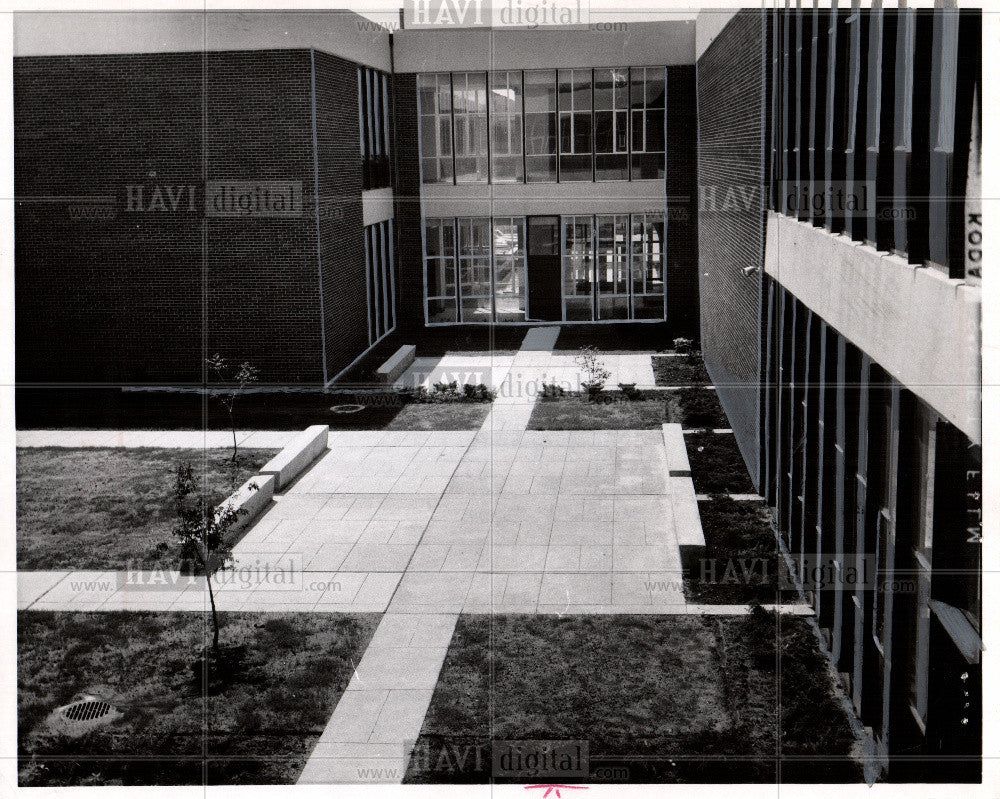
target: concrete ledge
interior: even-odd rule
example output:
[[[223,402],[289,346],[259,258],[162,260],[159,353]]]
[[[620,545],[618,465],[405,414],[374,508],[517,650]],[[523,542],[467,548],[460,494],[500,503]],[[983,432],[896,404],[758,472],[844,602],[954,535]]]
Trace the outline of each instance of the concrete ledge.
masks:
[[[237,511],[238,517],[229,531],[231,537],[247,528],[259,514],[272,500],[275,488],[275,476],[259,474],[251,478],[225,500],[217,508],[217,515],[224,507]]]
[[[674,423],[664,423],[661,428],[666,452],[667,468],[670,476],[690,476],[691,469],[686,449],[682,425]]]
[[[681,558],[682,573],[686,576],[695,575],[705,554],[706,546],[693,482],[690,477],[669,476],[668,481],[676,536]]]
[[[937,269],[911,265],[901,258],[785,215],[769,212],[767,222],[765,271],[803,303],[886,370],[890,374],[977,443],[981,442],[980,367],[980,339],[981,289],[950,278]]]
[[[330,428],[326,425],[314,425],[297,435],[287,446],[266,464],[261,468],[261,475],[273,475],[275,483],[274,490],[280,490],[286,487],[314,461],[327,447]]]
[[[414,362],[416,355],[415,345],[403,345],[376,370],[376,376],[379,382],[390,384],[394,383],[409,367]]]

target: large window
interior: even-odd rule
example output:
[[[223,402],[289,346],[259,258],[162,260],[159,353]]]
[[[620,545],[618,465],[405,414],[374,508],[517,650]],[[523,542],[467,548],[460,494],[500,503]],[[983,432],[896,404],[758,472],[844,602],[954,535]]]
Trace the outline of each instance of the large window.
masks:
[[[597,69],[594,74],[594,103],[595,169],[597,179],[628,179],[629,174],[628,153],[629,149],[628,112],[629,79],[627,69]]]
[[[556,99],[556,74],[554,70],[546,71],[528,71],[524,73],[524,108],[525,158],[527,182],[555,182],[557,178],[556,147],[557,114]]]
[[[498,72],[492,74],[490,80],[489,104],[490,124],[490,145],[492,161],[492,182],[523,182],[522,124],[522,103],[523,97],[521,72]]]
[[[425,278],[428,322],[457,322],[457,288],[455,254],[455,221],[451,219],[429,219],[425,223]]]
[[[465,323],[484,322],[492,322],[491,232],[489,218],[458,218],[458,251],[461,309],[461,321]]]
[[[665,255],[664,214],[645,214],[632,216],[632,289],[634,318],[664,318]]]
[[[593,161],[592,72],[588,70],[558,70],[558,99],[560,144],[559,181],[593,181]]]
[[[543,287],[554,314],[535,317],[551,321],[583,322],[665,318],[664,269],[664,214],[660,214],[577,215],[552,218],[553,227],[561,232],[552,249],[534,254],[554,260],[561,279],[546,288],[547,263],[534,262],[527,256],[525,219],[521,217],[463,217],[455,219],[427,219],[425,223],[425,269],[427,320],[429,324],[458,323],[528,322],[526,303],[533,262],[539,268],[533,290]]]
[[[423,183],[503,182],[536,182],[661,179],[665,176],[665,109],[666,75],[664,67],[503,71],[488,73],[427,74],[419,76]]]
[[[489,178],[488,162],[486,73],[456,73],[452,76],[453,84],[455,174],[456,182],[487,182]]]
[[[628,319],[630,314],[629,309],[628,273],[629,265],[629,215],[624,215],[597,216],[597,251],[596,276],[598,299],[598,319]]]
[[[363,189],[369,189],[389,186],[391,182],[389,148],[389,80],[386,74],[370,68],[358,68],[359,118],[361,137]]]
[[[493,220],[494,297],[496,322],[516,322],[525,321],[526,274],[525,261],[525,218],[513,217],[500,217]]]
[[[594,265],[593,216],[567,216],[562,218],[563,240],[563,285],[564,319],[568,321],[593,321]]]
[[[631,179],[659,179],[665,176],[665,72],[663,68],[631,68]]]
[[[454,174],[452,144],[452,128],[451,107],[452,99],[451,78],[450,74],[428,74],[419,76],[421,159],[422,179],[424,183],[452,182]]]
[[[365,228],[366,271],[368,310],[369,345],[373,345],[395,328],[393,220],[387,220]]]

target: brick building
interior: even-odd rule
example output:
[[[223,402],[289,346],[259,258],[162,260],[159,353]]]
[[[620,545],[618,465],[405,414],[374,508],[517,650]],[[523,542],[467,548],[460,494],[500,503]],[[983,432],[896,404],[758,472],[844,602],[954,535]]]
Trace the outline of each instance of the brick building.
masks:
[[[701,319],[704,357],[751,472],[771,510],[792,573],[812,603],[832,662],[873,745],[876,770],[897,781],[979,781],[981,772],[981,410],[979,236],[976,164],[981,92],[981,12],[975,11],[837,7],[816,6],[699,15],[698,56]]]
[[[72,381],[180,385],[200,382],[205,352],[256,363],[268,383],[328,385],[393,330],[438,325],[658,322],[661,336],[697,333],[697,219],[685,206],[695,190],[694,22],[639,23],[596,37],[584,25],[556,30],[402,30],[392,34],[351,13],[240,14],[19,15],[16,27],[15,88],[17,375],[19,383]],[[684,208],[667,218],[666,197],[684,198]]]

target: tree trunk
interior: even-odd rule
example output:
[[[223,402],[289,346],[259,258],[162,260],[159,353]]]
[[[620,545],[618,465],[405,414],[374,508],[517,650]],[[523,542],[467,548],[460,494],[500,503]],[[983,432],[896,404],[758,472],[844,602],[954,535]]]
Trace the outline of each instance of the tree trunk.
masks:
[[[206,578],[209,592],[213,623],[213,642],[212,646],[215,653],[218,657],[219,651],[219,640],[220,632],[219,623],[216,605],[214,599],[214,592],[212,586],[211,576],[207,574],[206,568]]]
[[[213,642],[212,647],[217,657],[219,653],[219,644],[220,630],[217,610],[214,598],[214,591],[212,585],[212,579],[209,566],[209,557],[201,555],[201,552],[196,550],[203,567],[205,574],[209,595],[212,614],[213,630]]]
[[[237,434],[234,414],[231,406],[229,407],[229,414],[233,435],[233,448],[234,446],[232,461],[235,463],[237,459]]]

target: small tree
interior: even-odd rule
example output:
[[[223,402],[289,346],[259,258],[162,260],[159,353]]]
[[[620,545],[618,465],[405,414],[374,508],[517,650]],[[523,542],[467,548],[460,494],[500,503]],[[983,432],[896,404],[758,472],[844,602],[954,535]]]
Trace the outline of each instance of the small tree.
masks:
[[[596,397],[602,390],[611,373],[600,359],[601,351],[589,345],[584,347],[575,359],[576,362],[587,375],[587,380],[580,382],[591,398]]]
[[[227,389],[216,397],[225,408],[228,414],[233,434],[233,455],[232,460],[235,464],[237,458],[237,438],[234,408],[237,399],[250,384],[257,381],[259,372],[257,368],[245,361],[237,367],[233,374],[229,375],[229,364],[221,354],[217,353],[210,358],[206,359],[206,364],[213,372],[218,380],[227,385]]]
[[[218,657],[220,628],[214,594],[212,577],[213,567],[224,570],[230,567],[233,561],[232,546],[228,539],[228,534],[245,510],[241,508],[237,510],[227,504],[214,508],[199,491],[191,463],[178,464],[176,475],[175,498],[178,521],[173,534],[180,540],[185,557],[194,557],[205,575],[209,594],[214,632],[212,650]],[[257,490],[256,484],[250,483],[251,489]]]

